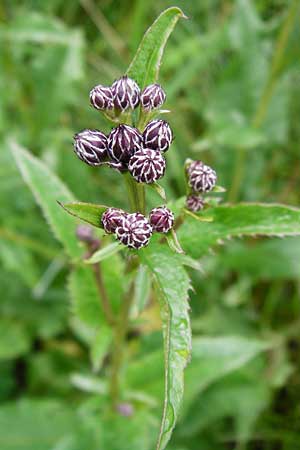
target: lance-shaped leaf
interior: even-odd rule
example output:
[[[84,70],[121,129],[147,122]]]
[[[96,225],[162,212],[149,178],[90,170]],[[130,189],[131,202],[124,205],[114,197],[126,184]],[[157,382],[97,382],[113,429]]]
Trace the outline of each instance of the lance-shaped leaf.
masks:
[[[82,250],[76,237],[76,223],[61,210],[57,204],[57,200],[68,202],[74,201],[74,196],[56,175],[52,173],[44,163],[32,155],[26,150],[22,148],[15,142],[10,142],[9,145],[18,167],[25,181],[31,190],[37,202],[41,208],[54,234],[57,238],[64,246],[70,256],[75,259],[79,258],[82,254]]]
[[[279,236],[279,237],[300,235],[300,209],[288,206],[277,204],[244,203],[236,205],[224,205],[209,209],[200,215],[205,218],[207,216],[212,217],[212,222],[201,222],[193,218],[187,218],[183,225],[179,228],[177,233],[182,246],[187,253],[194,258],[201,258],[210,248],[222,243],[227,239],[234,237],[253,236],[261,235],[264,236]]]
[[[158,289],[161,308],[161,316],[163,325],[164,345],[165,373],[165,396],[162,420],[157,446],[157,450],[161,450],[165,448],[170,438],[178,416],[179,409],[183,394],[184,384],[184,370],[190,357],[191,345],[191,333],[189,316],[188,291],[190,288],[190,280],[181,262],[181,256],[171,251],[167,245],[163,245],[158,242],[153,242],[148,248],[140,251],[139,254],[144,264],[149,268],[152,273]]]
[[[177,22],[180,17],[185,18],[183,13],[178,7],[171,7],[164,11],[155,21],[145,34],[133,60],[129,67],[127,74],[131,78],[135,79],[139,86],[142,88],[149,84],[156,82],[158,78],[158,75],[164,48],[169,37]]]
[[[107,206],[88,203],[80,202],[64,203],[58,202],[61,207],[70,214],[94,226],[99,228],[103,228],[101,221],[102,214],[104,213],[107,208]]]

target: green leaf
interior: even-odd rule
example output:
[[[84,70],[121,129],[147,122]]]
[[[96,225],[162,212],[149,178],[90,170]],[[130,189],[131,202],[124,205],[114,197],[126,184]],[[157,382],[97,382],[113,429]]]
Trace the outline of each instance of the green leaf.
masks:
[[[135,276],[134,297],[133,304],[131,310],[131,318],[137,318],[139,314],[143,311],[149,299],[151,291],[151,281],[150,274],[148,269],[145,265],[141,264],[138,269],[136,277]]]
[[[101,307],[99,295],[93,274],[93,273],[90,267],[78,266],[71,272],[68,285],[71,297],[74,313],[84,322],[88,325],[95,328],[101,326],[105,321]]]
[[[0,322],[0,360],[5,359],[10,359],[15,358],[28,352],[30,348],[31,344],[31,338],[28,332],[25,328],[22,323],[21,323],[3,318]]]
[[[64,209],[70,214],[98,228],[102,228],[101,219],[102,214],[107,208],[107,206],[81,202],[63,203],[59,202],[59,205]]]
[[[185,18],[183,13],[178,7],[171,7],[164,11],[155,21],[145,34],[134,58],[127,71],[127,75],[135,80],[139,85],[142,88],[149,84],[156,82],[158,78],[158,74],[165,45],[179,18]]]
[[[177,419],[184,388],[183,373],[189,359],[191,350],[191,336],[190,321],[188,312],[189,308],[188,301],[188,291],[190,288],[190,281],[186,272],[180,260],[180,255],[174,253],[166,246],[161,245],[159,242],[153,242],[150,246],[139,253],[143,262],[149,267],[157,284],[161,307],[161,316],[163,325],[165,369],[165,398],[161,426],[157,446],[157,450],[161,450],[165,448],[170,438]]]
[[[192,218],[188,218],[178,230],[178,236],[182,246],[185,251],[194,258],[200,258],[212,247],[223,242],[227,239],[234,237],[253,236],[261,235],[266,236],[293,236],[300,235],[300,210],[293,207],[277,204],[244,203],[237,205],[224,205],[209,209],[201,214],[204,218],[207,216],[214,218],[211,223],[200,222]]]
[[[103,363],[104,358],[109,350],[110,345],[112,341],[112,328],[106,325],[102,325],[100,329],[96,333],[96,334],[91,346],[91,358],[94,371],[98,371],[101,367]]]
[[[76,238],[76,225],[74,221],[61,211],[57,204],[57,200],[66,201],[68,202],[74,200],[73,196],[66,186],[45,166],[45,164],[30,154],[27,150],[23,149],[15,142],[10,142],[9,145],[18,167],[25,181],[31,190],[43,212],[52,230],[59,241],[63,244],[69,255],[73,258],[78,258],[82,255],[82,250]]]
[[[114,254],[119,252],[119,251],[123,249],[119,242],[114,242],[110,244],[102,248],[101,248],[92,255],[89,259],[85,260],[86,265],[87,264],[94,264],[102,261],[108,258]]]

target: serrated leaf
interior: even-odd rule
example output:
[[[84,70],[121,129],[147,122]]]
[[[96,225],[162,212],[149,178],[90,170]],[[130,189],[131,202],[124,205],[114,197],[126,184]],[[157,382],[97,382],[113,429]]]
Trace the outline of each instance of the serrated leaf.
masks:
[[[68,285],[71,296],[72,304],[74,313],[84,322],[88,325],[95,328],[101,326],[105,322],[99,296],[93,273],[90,267],[78,266],[71,272]]]
[[[127,75],[135,80],[141,88],[157,81],[161,60],[166,43],[179,18],[181,17],[185,17],[182,11],[176,7],[171,7],[162,12],[145,34],[133,60],[128,69]]]
[[[85,260],[86,265],[87,264],[94,264],[102,261],[108,258],[123,249],[119,242],[114,242],[110,244],[102,248],[101,248],[92,255],[89,259]]]
[[[100,369],[103,363],[103,361],[109,349],[112,339],[113,334],[112,332],[112,328],[108,326],[103,324],[96,334],[91,346],[91,357],[93,368],[96,372]]]
[[[190,281],[188,276],[180,261],[180,255],[174,253],[166,246],[153,242],[150,246],[139,253],[143,262],[149,267],[157,284],[161,307],[161,316],[163,325],[165,366],[165,398],[161,426],[157,446],[157,450],[161,450],[165,448],[170,438],[176,422],[183,394],[184,385],[183,376],[184,370],[190,358],[191,346],[191,333],[189,316],[188,291],[190,288]]]
[[[208,209],[202,213],[203,217],[210,216],[214,220],[210,223],[200,222],[189,217],[177,231],[182,247],[188,254],[194,258],[200,258],[211,248],[229,238],[233,237],[254,236],[258,235],[269,236],[293,236],[300,235],[300,210],[293,207],[277,204],[244,203],[237,205],[223,205]]]
[[[107,206],[81,202],[63,203],[59,202],[59,205],[66,211],[70,214],[94,226],[99,228],[103,228],[101,222],[101,217],[107,208]]]
[[[133,304],[131,310],[131,317],[136,318],[142,312],[146,305],[150,295],[151,289],[151,281],[149,269],[145,265],[141,264],[138,269],[136,277],[135,276],[134,297]]]
[[[52,230],[59,241],[63,244],[69,255],[73,258],[78,258],[82,255],[82,250],[76,238],[76,223],[61,210],[57,204],[57,200],[70,202],[75,199],[72,194],[56,175],[52,173],[44,163],[33,156],[26,150],[22,148],[15,142],[10,142],[9,145],[18,167],[25,181],[31,190],[43,212]]]

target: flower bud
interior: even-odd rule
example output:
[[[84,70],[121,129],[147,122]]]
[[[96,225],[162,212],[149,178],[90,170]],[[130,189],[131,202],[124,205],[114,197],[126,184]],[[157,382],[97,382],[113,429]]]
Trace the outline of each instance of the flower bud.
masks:
[[[146,86],[142,93],[140,97],[141,104],[144,110],[146,111],[150,111],[154,109],[158,108],[164,103],[166,99],[166,95],[164,91],[160,85],[158,84],[153,84]]]
[[[193,212],[197,212],[203,209],[204,207],[204,202],[203,198],[197,195],[189,195],[186,199],[186,208],[191,211]]]
[[[90,165],[94,166],[98,166],[103,162],[107,155],[107,138],[103,132],[96,130],[90,130],[86,129],[79,133],[75,134],[74,139],[74,150],[77,155],[81,160]]]
[[[142,137],[140,133],[137,129],[125,124],[122,124],[112,130],[108,138],[108,151],[109,155],[113,160],[125,163],[127,163],[132,155],[138,150],[142,148]]]
[[[101,220],[104,230],[108,233],[113,233],[115,232],[117,227],[122,226],[122,225],[127,214],[123,210],[116,208],[108,208],[102,215]]]
[[[163,176],[166,168],[166,163],[164,158],[161,153],[151,149],[146,148],[137,151],[131,158],[128,165],[128,169],[131,174],[138,182],[150,184],[155,182]]]
[[[152,227],[154,231],[162,233],[166,233],[172,229],[174,222],[174,215],[172,211],[163,205],[162,207],[152,209],[149,215],[149,220]]]
[[[113,102],[113,96],[112,91],[110,87],[103,86],[101,85],[96,85],[90,92],[90,102],[93,107],[99,110],[101,110],[112,109],[114,105]]]
[[[139,103],[140,90],[136,82],[127,76],[123,76],[118,80],[115,81],[111,87],[113,95],[114,107],[122,111],[126,111],[128,109],[133,109],[137,107]]]
[[[144,131],[143,135],[144,143],[145,147],[164,152],[168,150],[173,138],[172,130],[167,122],[163,120],[153,120],[148,123]]]
[[[194,161],[187,167],[188,180],[189,184],[195,192],[208,192],[212,190],[216,184],[217,176],[216,172],[210,167],[206,165],[201,161]]]
[[[131,214],[126,214],[123,221],[121,225],[117,227],[115,233],[118,240],[126,246],[131,248],[138,249],[147,245],[148,244],[152,234],[152,228],[149,222],[146,217],[139,213],[133,213]]]

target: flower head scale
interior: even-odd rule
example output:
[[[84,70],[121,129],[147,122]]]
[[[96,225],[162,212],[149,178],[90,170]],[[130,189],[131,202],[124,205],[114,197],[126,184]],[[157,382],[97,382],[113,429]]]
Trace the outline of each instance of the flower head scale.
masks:
[[[123,76],[112,84],[111,88],[113,96],[113,100],[115,108],[122,111],[125,111],[129,109],[135,109],[139,105],[140,99],[140,90],[136,82],[127,76]]]
[[[113,100],[113,95],[112,91],[110,87],[103,86],[101,85],[96,85],[90,92],[90,102],[93,107],[98,110],[106,110],[106,109],[110,110],[114,107]]]
[[[201,161],[194,161],[187,167],[188,183],[192,188],[194,192],[207,192],[211,191],[214,187],[216,183],[217,179],[217,175],[215,171],[210,167],[206,165]]]
[[[159,108],[164,103],[166,99],[166,95],[164,91],[160,85],[156,83],[146,86],[145,88],[142,92],[140,98],[141,105],[144,110],[146,111],[150,111]]]
[[[118,240],[123,244],[130,248],[139,249],[147,245],[148,245],[150,239],[152,234],[152,228],[147,218],[140,213],[134,213],[130,214],[126,214],[120,225],[116,229],[115,233]]]
[[[100,131],[96,130],[92,130],[86,129],[74,135],[74,150],[78,157],[88,165],[96,166],[101,165],[107,156],[107,138],[105,134]]]
[[[174,215],[172,211],[166,207],[162,206],[152,209],[149,215],[149,220],[152,227],[154,231],[162,233],[166,233],[168,232],[172,229],[174,222]]]
[[[128,169],[131,174],[138,182],[150,184],[155,182],[160,179],[164,175],[166,167],[166,163],[163,156],[160,152],[147,148],[139,150],[131,157],[128,165]]]
[[[168,150],[171,143],[173,139],[173,133],[167,121],[161,120],[153,120],[148,123],[143,133],[143,138],[145,147],[164,152]]]

